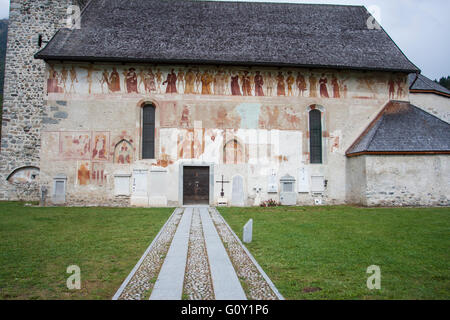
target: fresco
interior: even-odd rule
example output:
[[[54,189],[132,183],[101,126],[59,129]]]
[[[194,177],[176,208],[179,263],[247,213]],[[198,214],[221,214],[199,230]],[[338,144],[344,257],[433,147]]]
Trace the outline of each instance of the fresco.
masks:
[[[114,157],[114,163],[119,164],[130,164],[134,161],[133,157],[134,151],[132,146],[130,142],[126,140],[122,140],[115,146]]]
[[[90,183],[93,184],[100,186],[106,185],[107,179],[107,177],[105,169],[105,164],[102,162],[92,162],[92,166]]]
[[[94,132],[92,142],[93,142],[92,151],[92,160],[104,161],[108,160],[109,148],[109,132]]]
[[[89,161],[79,161],[77,167],[77,183],[78,185],[83,186],[90,184],[90,170],[91,166]]]
[[[69,159],[91,159],[90,151],[91,137],[91,132],[60,132],[60,141],[59,139],[60,147],[60,154],[62,158]]]
[[[407,95],[408,91],[406,76],[381,73],[374,73],[366,74],[362,73],[320,71],[312,72],[305,69],[281,69],[277,70],[236,67],[202,67],[190,66],[186,67],[154,66],[97,66],[93,64],[76,66],[60,64],[62,65],[49,65],[47,79],[47,93],[80,94],[164,94],[199,95],[271,97],[297,97],[331,99],[376,99],[380,96],[387,96],[391,99],[402,99]]]

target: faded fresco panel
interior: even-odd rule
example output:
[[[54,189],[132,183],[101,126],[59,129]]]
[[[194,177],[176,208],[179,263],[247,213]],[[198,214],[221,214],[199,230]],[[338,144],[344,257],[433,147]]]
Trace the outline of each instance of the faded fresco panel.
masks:
[[[88,185],[90,184],[91,176],[90,177],[91,169],[91,163],[88,161],[78,161],[77,164],[77,185],[83,186]]]
[[[131,164],[134,160],[134,155],[133,157],[134,151],[132,145],[128,140],[121,140],[115,147],[114,156],[114,160],[113,160],[115,164]]]
[[[92,145],[92,160],[101,161],[107,161],[109,157],[109,147],[110,133],[108,132],[94,132],[93,134]]]
[[[75,160],[79,159],[82,160],[91,158],[90,150],[91,134],[90,132],[60,132],[60,152],[61,156],[65,159],[71,159]]]

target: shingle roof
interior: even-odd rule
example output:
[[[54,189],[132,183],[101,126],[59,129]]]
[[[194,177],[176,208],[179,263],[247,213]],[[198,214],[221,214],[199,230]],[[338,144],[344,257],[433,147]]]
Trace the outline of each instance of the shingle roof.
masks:
[[[419,74],[417,79],[415,82],[416,76],[416,74],[410,74],[409,76],[409,80],[410,86],[412,85],[413,86],[409,89],[413,92],[428,92],[432,93],[441,94],[450,97],[450,90],[444,87],[423,75]]]
[[[194,1],[178,0],[164,1],[150,0],[92,0],[84,10],[80,30],[61,29],[35,58],[48,60],[103,61],[122,61],[131,62],[256,65],[321,67],[408,72],[418,72],[417,67],[409,61],[384,30],[371,29],[367,28],[368,11],[362,6],[241,2]]]
[[[450,124],[406,102],[391,101],[386,106],[364,132],[346,152],[347,156],[354,156],[362,154],[381,153],[450,153]]]

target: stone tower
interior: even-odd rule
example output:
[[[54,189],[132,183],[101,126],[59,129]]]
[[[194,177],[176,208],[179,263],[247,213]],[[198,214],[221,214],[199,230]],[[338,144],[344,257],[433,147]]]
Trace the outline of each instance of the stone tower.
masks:
[[[45,64],[42,60],[34,60],[34,54],[40,50],[59,28],[63,27],[68,7],[72,4],[72,0],[11,0],[5,72],[4,96],[0,164],[0,200],[35,200],[39,199],[40,136],[41,120],[43,116],[44,92],[44,86],[46,73]],[[40,48],[38,40],[42,40]]]

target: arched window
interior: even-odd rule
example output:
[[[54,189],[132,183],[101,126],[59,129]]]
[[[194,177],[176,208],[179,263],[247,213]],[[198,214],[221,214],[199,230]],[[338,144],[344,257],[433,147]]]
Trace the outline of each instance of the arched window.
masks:
[[[150,104],[143,107],[143,112],[142,135],[142,159],[155,159],[155,107]]]
[[[313,164],[322,164],[322,125],[321,121],[322,115],[320,110],[314,109],[309,112],[309,117],[310,139],[310,162]]]

